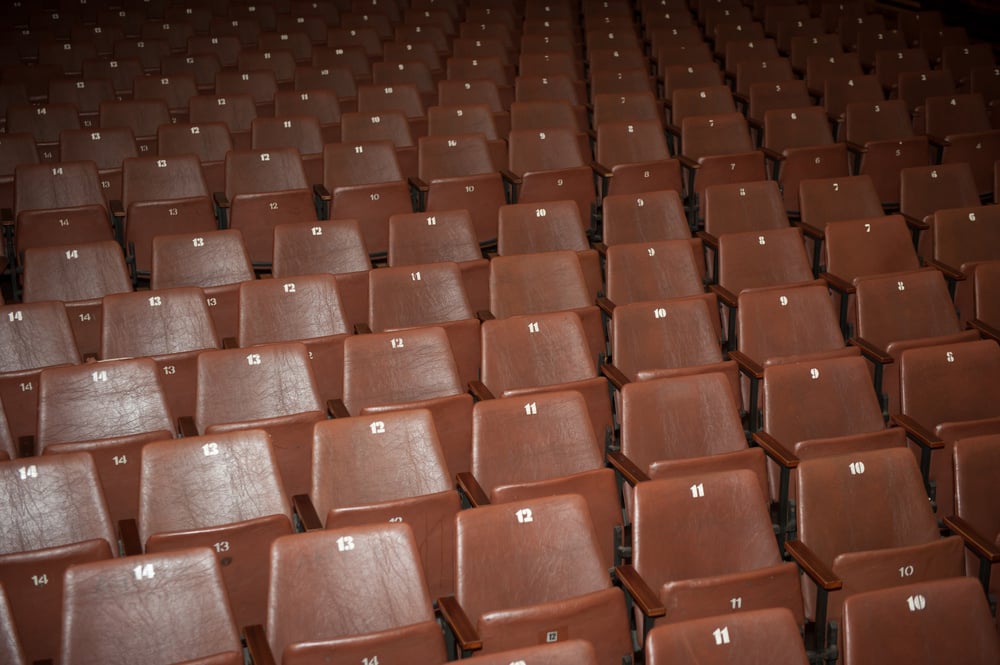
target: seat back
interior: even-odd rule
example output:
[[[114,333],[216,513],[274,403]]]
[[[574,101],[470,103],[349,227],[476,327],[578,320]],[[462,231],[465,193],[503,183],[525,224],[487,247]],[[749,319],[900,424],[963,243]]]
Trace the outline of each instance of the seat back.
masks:
[[[57,208],[68,208],[87,205],[97,205],[106,208],[96,165],[93,161],[34,164],[27,163],[16,166],[14,173],[14,212],[19,213],[23,211]]]
[[[319,395],[306,347],[297,341],[258,345],[252,349],[233,349],[204,352],[198,356],[198,381],[195,419],[199,432],[204,432],[209,426],[275,418],[311,412],[322,412],[324,407]]]
[[[732,452],[746,449],[739,413],[738,396],[734,395],[728,378],[719,372],[633,382],[626,385],[621,392],[621,438],[622,452],[644,470],[650,470],[656,462],[688,459]]]
[[[67,665],[90,665],[118,661],[170,662],[193,661],[215,655],[219,664],[236,665],[242,658],[240,640],[222,581],[220,569],[213,552],[206,547],[73,566],[66,572],[61,662]],[[113,640],[107,639],[107,635],[124,628],[126,633]],[[143,612],[130,611],[136,602],[142,604]]]
[[[607,588],[611,584],[602,565],[597,541],[585,501],[579,495],[560,495],[552,497],[523,500],[514,507],[507,505],[483,506],[474,511],[461,511],[457,517],[457,527],[456,596],[466,613],[475,621],[487,613],[567,599]],[[513,540],[521,543],[516,552],[505,551],[496,544]],[[497,585],[489,582],[499,577],[510,580],[511,584]]]
[[[871,177],[866,175],[825,178],[805,180],[800,183],[800,207],[802,220],[822,230],[828,222],[849,219],[857,219],[882,216],[883,212],[879,197]]]
[[[851,282],[856,278],[884,273],[917,270],[919,266],[919,260],[914,249],[910,230],[902,216],[893,215],[866,219],[836,221],[827,225],[825,243],[827,272]]]
[[[472,104],[446,105],[440,104],[427,108],[428,128],[428,136],[448,136],[458,134],[482,133],[488,142],[500,138],[492,110],[487,104]]]
[[[198,156],[186,154],[168,158],[158,157],[146,157],[125,159],[122,165],[123,176],[122,201],[127,210],[129,205],[139,202],[162,201],[195,197],[208,197],[210,194]]]
[[[472,473],[488,494],[503,486],[561,477],[601,468],[601,449],[591,427],[586,403],[582,395],[575,391],[559,391],[532,395],[530,403],[520,399],[486,400],[475,405],[473,411]]]
[[[595,361],[590,352],[585,332],[579,317],[573,312],[552,312],[484,321],[482,328],[482,382],[497,395],[506,391],[589,379],[597,376]]]
[[[992,418],[999,415],[996,403],[990,396],[996,394],[1000,365],[1000,349],[990,339],[970,342],[908,349],[900,356],[901,411],[931,430],[944,423]]]
[[[203,291],[196,287],[181,288],[106,295],[102,302],[103,310],[100,357],[104,359],[167,355],[205,349],[219,348],[220,344]]]
[[[160,289],[187,286],[210,287],[236,283],[254,279],[253,269],[240,231],[230,230],[156,236],[153,241],[151,289]]]
[[[597,127],[596,161],[609,168],[623,164],[638,163],[670,159],[662,124],[660,119],[638,120],[604,122]],[[677,106],[674,111],[676,118]]]
[[[671,98],[672,122],[676,125],[680,125],[684,118],[702,115],[717,115],[737,112],[731,90],[728,85],[719,84],[705,87],[682,88],[674,90]]]
[[[238,338],[240,345],[245,347],[264,343],[303,340],[349,333],[336,281],[331,274],[310,274],[285,279],[257,280],[246,281],[240,284],[240,320]]]
[[[251,194],[289,190],[303,190],[309,187],[298,150],[294,148],[277,148],[264,150],[233,150],[226,154],[226,195],[231,200],[242,194]]]
[[[418,138],[418,170],[420,178],[429,184],[438,179],[452,178],[496,172],[485,135],[475,134],[462,134],[446,136],[429,136]]]
[[[288,657],[296,644],[339,641],[382,632],[394,632],[403,627],[434,622],[433,610],[411,530],[406,524],[377,524],[288,536],[277,539],[272,548],[268,606],[267,636],[273,653]],[[355,604],[347,599],[364,597],[371,611],[359,616]],[[434,656],[444,659],[444,645],[439,635],[439,646]],[[392,593],[372,593],[372,589],[392,589]],[[428,656],[410,651],[411,655]]]
[[[332,192],[338,187],[354,185],[393,182],[402,180],[402,175],[393,144],[389,141],[379,141],[326,144],[324,148],[324,184]]]
[[[679,193],[673,190],[660,190],[635,194],[619,194],[609,195],[603,198],[603,242],[608,246],[627,243],[689,238],[690,232]]]
[[[813,278],[812,266],[803,244],[801,228],[788,228],[757,230],[726,234],[720,237],[718,243],[718,284],[737,295],[747,289],[808,282]]]
[[[803,354],[828,352],[844,348],[844,342],[835,310],[826,286],[818,283],[797,286],[787,285],[744,292],[739,295],[736,325],[740,351],[761,364],[782,357]]]
[[[27,303],[43,300],[60,300],[66,302],[90,300],[114,293],[124,293],[132,290],[132,282],[120,246],[113,239],[73,246],[34,247],[26,249],[24,258],[23,299]]]
[[[365,407],[423,400],[460,394],[464,392],[447,334],[442,328],[430,327],[408,330],[347,337],[344,344],[344,402],[350,413],[358,413]]]
[[[389,237],[388,266],[414,265],[442,261],[462,262],[483,259],[469,211],[463,209],[425,213],[407,213],[392,215],[389,220]]]
[[[196,155],[202,163],[224,161],[226,153],[232,150],[231,125],[224,121],[214,121],[206,119],[208,115],[202,115],[202,119],[195,119],[194,104],[192,104],[192,122],[187,124],[162,125],[158,130],[158,150],[161,157]],[[252,117],[243,129],[237,131],[249,131]]]
[[[411,266],[404,266],[373,270],[369,274],[369,323],[372,329],[377,332],[472,319],[476,317],[469,303],[460,269],[455,262],[440,262]]]
[[[583,166],[588,163],[582,153],[575,131],[565,128],[552,128],[544,131],[536,130],[511,130],[508,140],[509,150],[509,167],[514,174],[522,175],[526,173]]]
[[[912,453],[904,448],[888,448],[847,454],[803,460],[798,467],[798,539],[808,546],[823,561],[830,563],[841,553],[875,550],[927,543],[939,538],[939,531],[925,491],[919,469]]]
[[[846,140],[862,146],[873,141],[906,139],[914,135],[910,113],[905,101],[897,99],[873,102],[856,102],[848,104],[846,110]]]
[[[789,227],[788,218],[777,181],[768,181],[715,185],[705,188],[705,231],[718,238],[723,234],[754,230],[779,229]]]
[[[953,334],[962,331],[943,273],[933,269],[919,270],[910,272],[866,277],[857,280],[858,335],[885,350],[892,342]]]
[[[921,250],[922,256],[932,256],[939,261],[953,267],[960,268],[971,262],[991,260],[1000,258],[1000,245],[995,244],[1000,236],[1000,210],[995,206],[978,206],[973,208],[955,208],[937,211],[933,216],[931,234],[932,251]]]
[[[507,256],[564,250],[581,251],[589,249],[589,245],[580,216],[579,208],[573,200],[564,200],[541,203],[507,204],[499,208],[497,247],[500,256]]]
[[[793,148],[809,147],[832,144],[833,139],[826,111],[822,106],[808,106],[790,109],[772,109],[764,113],[764,146],[779,153]]]
[[[942,209],[973,207],[979,205],[979,196],[972,170],[967,162],[903,168],[900,172],[900,213],[922,220]]]
[[[520,314],[556,311],[590,306],[592,302],[578,257],[574,251],[554,251],[510,256],[498,256],[490,261],[490,309],[495,316],[501,319]],[[537,285],[542,283],[550,285],[547,289],[538,289]]]
[[[251,127],[251,144],[254,150],[266,150],[273,156],[276,150],[282,148],[294,148],[303,156],[321,155],[323,151],[324,141],[319,121],[315,116],[307,115],[303,116],[278,116],[271,118],[255,118]]]
[[[746,469],[650,481],[637,484],[634,489],[635,504],[633,516],[633,565],[650,587],[659,590],[666,583],[732,574],[780,564],[781,559],[771,526],[765,497],[754,474]],[[712,529],[700,529],[694,525],[713,524]]]
[[[844,665],[871,665],[884,662],[932,662],[945,661],[984,665],[997,661],[1000,657],[995,628],[981,589],[971,578],[954,578],[924,582],[860,594],[847,598],[844,607],[841,653]]]
[[[691,116],[681,122],[681,143],[683,155],[694,160],[709,156],[746,152],[754,150],[745,116],[740,113],[728,113],[719,115]]]
[[[944,137],[956,134],[987,131],[991,128],[985,102],[981,93],[968,93],[946,96],[930,97],[925,100],[925,121],[926,133],[931,136]]]
[[[865,359],[853,357],[821,359],[774,365],[765,368],[763,383],[764,422],[763,429],[789,448],[802,441],[881,431],[884,427],[880,405],[873,386]]]
[[[696,262],[696,250],[690,239],[679,239],[637,243],[616,244],[608,248],[606,268],[607,278],[607,295],[617,306],[643,301],[690,296],[705,293],[701,276],[702,272]]]
[[[974,527],[976,531],[989,537],[1000,533],[1000,516],[991,507],[995,494],[995,488],[991,480],[1000,466],[1000,435],[988,435],[958,440],[953,449],[953,455],[955,475],[955,498],[956,514]]]

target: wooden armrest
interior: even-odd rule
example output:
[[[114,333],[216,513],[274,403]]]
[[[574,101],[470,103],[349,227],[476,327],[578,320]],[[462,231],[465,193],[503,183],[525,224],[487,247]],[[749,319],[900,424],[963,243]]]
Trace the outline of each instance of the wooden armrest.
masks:
[[[1000,342],[1000,329],[997,328],[979,319],[973,319],[968,322],[968,327],[978,331],[983,337],[995,340]]]
[[[604,165],[596,161],[591,161],[590,166],[593,172],[603,178],[611,178],[613,174],[612,170]]]
[[[762,381],[763,378],[763,367],[755,361],[747,356],[742,352],[738,350],[729,351],[729,357],[736,362],[740,370],[752,377]]]
[[[198,436],[198,431],[193,416],[180,416],[177,421],[177,427],[180,438]]]
[[[137,521],[132,517],[127,519],[123,519],[118,522],[118,530],[122,556],[133,556],[142,554],[143,550],[138,530]]]
[[[665,128],[667,133],[676,136],[681,136],[681,127],[673,123],[667,123]]]
[[[481,322],[492,320],[496,318],[491,311],[487,310],[477,310],[476,313],[476,318]]]
[[[1000,563],[1000,550],[995,543],[991,541],[964,519],[956,515],[944,517],[944,524],[954,533],[962,537],[968,547],[976,553],[976,555],[993,563]]]
[[[522,181],[521,177],[515,174],[511,171],[507,169],[500,169],[500,173],[502,177],[502,179],[512,184],[520,185]]]
[[[477,401],[484,401],[494,399],[496,398],[491,391],[481,381],[473,380],[468,383],[468,389],[469,391]]]
[[[867,152],[867,146],[853,142],[847,140],[846,144],[849,151],[860,154]]]
[[[929,229],[929,224],[922,220],[904,213],[900,213],[910,228],[915,230],[922,231]]]
[[[783,153],[766,147],[762,147],[761,149],[766,157],[771,160],[777,162],[784,161],[786,157]]]
[[[955,281],[962,281],[966,280],[966,275],[960,270],[954,267],[932,258],[923,258],[924,264],[928,266],[936,269],[943,273],[946,278]]]
[[[753,118],[748,117],[747,120],[748,126],[753,129],[763,129],[763,121]]]
[[[460,491],[468,500],[472,507],[477,507],[491,504],[490,500],[485,491],[471,472],[461,472],[456,475],[456,480],[457,486]]]
[[[825,281],[829,287],[842,294],[852,294],[856,292],[856,287],[851,283],[834,274],[826,272],[821,272],[819,277]]]
[[[656,594],[634,568],[630,563],[614,567],[614,574],[645,616],[652,617],[663,617],[666,613],[666,609]]]
[[[307,494],[298,494],[292,496],[292,506],[294,513],[298,515],[300,521],[305,532],[322,530],[323,526],[322,522],[309,495]]]
[[[368,323],[364,322],[354,324],[354,333],[358,335],[368,334],[372,334],[372,331]]]
[[[351,415],[342,399],[331,399],[327,401],[327,410],[332,418],[347,418]]]
[[[796,225],[800,227],[805,235],[811,238],[821,240],[825,238],[825,230],[801,220],[797,220]]]
[[[120,219],[124,218],[126,213],[122,200],[114,199],[109,202],[109,206],[110,212],[113,218]]]
[[[697,160],[682,154],[677,156],[678,161],[684,166],[690,169],[696,169],[700,168],[700,164]]]
[[[928,140],[932,145],[944,147],[950,144],[950,141],[945,137],[936,136],[932,135],[927,135]]]
[[[225,337],[222,341],[222,349],[233,349],[240,348],[235,337]]]
[[[738,300],[738,296],[719,284],[709,284],[709,290],[716,295],[719,300],[729,308],[734,309],[737,307]]]
[[[713,249],[718,249],[718,238],[714,235],[706,231],[696,231],[696,237],[702,240],[703,244]]]
[[[429,191],[429,185],[424,181],[418,177],[414,176],[410,176],[408,179],[409,186],[414,189],[422,193],[425,193]]]
[[[766,432],[760,431],[752,434],[752,440],[759,446],[773,459],[779,464],[786,468],[796,468],[801,460],[797,456],[774,437]]]
[[[859,337],[853,337],[848,340],[849,345],[858,347],[865,356],[874,362],[884,365],[893,363],[894,359],[884,351],[866,339]]]
[[[266,634],[263,626],[259,624],[244,627],[244,636],[251,661],[253,665],[277,665],[266,638]]]
[[[620,451],[614,450],[607,451],[607,461],[615,471],[619,473],[627,483],[633,486],[639,483],[650,480],[649,476],[636,465],[633,461]]]
[[[842,588],[843,583],[826,563],[820,560],[816,554],[806,545],[800,541],[785,541],[785,550],[796,562],[803,571],[820,587],[828,591],[832,591]]]
[[[606,258],[608,247],[604,242],[599,241],[595,241],[591,243],[592,247],[602,258]]]
[[[616,390],[620,390],[631,381],[621,370],[612,364],[605,363],[600,366],[601,373],[606,377]]]
[[[230,202],[226,196],[224,192],[213,192],[213,201],[216,207],[226,209],[231,206]]]
[[[320,184],[315,184],[313,187],[313,191],[314,195],[321,200],[326,201],[332,200],[332,195],[329,191],[324,185]]]
[[[600,296],[596,299],[596,303],[603,313],[610,317],[612,316],[616,306],[614,302],[604,296]]]
[[[454,636],[461,649],[465,652],[482,649],[482,641],[479,637],[473,624],[454,596],[446,596],[438,599],[437,605],[442,617]]]
[[[894,424],[904,429],[909,437],[919,445],[924,448],[933,449],[944,449],[944,442],[911,417],[903,414],[894,414],[890,416],[890,421]]]

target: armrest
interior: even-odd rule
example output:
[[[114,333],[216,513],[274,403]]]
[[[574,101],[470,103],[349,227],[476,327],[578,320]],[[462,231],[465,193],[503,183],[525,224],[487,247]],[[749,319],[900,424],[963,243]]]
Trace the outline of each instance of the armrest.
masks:
[[[964,519],[956,515],[944,517],[944,524],[954,533],[960,535],[970,549],[974,551],[976,555],[992,563],[1000,563],[1000,547],[993,543]]]
[[[277,665],[266,638],[266,634],[262,625],[256,624],[244,628],[244,636],[252,665]]]
[[[222,341],[222,349],[232,349],[239,348],[236,338],[232,337],[225,337]]]
[[[482,642],[477,633],[474,626],[454,596],[446,596],[438,599],[437,605],[443,619],[454,636],[457,643],[463,651],[470,651],[482,649]]]
[[[188,437],[198,436],[198,431],[193,416],[182,416],[178,418],[177,424],[179,436],[183,438]]]
[[[672,123],[667,123],[665,128],[667,133],[676,136],[681,136],[681,128],[679,125]]]
[[[478,507],[484,505],[489,505],[491,502],[485,491],[471,472],[461,472],[455,475],[458,489],[468,500],[471,507]]]
[[[785,155],[781,152],[766,147],[762,147],[761,149],[766,157],[771,160],[777,162],[784,161]]]
[[[968,322],[969,327],[978,331],[983,337],[992,339],[1000,342],[1000,329],[997,328],[979,319],[973,319]]]
[[[734,309],[737,307],[738,300],[738,296],[719,284],[710,284],[709,289],[712,293],[716,294],[718,299],[729,308]]]
[[[940,449],[944,448],[944,442],[931,432],[929,431],[911,417],[903,414],[894,414],[890,416],[890,421],[894,424],[902,428],[906,431],[908,436],[923,448],[932,449]]]
[[[856,287],[851,283],[834,274],[826,272],[821,272],[819,277],[825,281],[830,288],[842,294],[852,294],[856,292]]]
[[[478,310],[476,313],[476,318],[481,322],[483,322],[491,320],[495,320],[496,317],[488,310]]]
[[[690,169],[697,169],[700,167],[700,163],[697,160],[682,154],[677,156],[678,161],[684,166]]]
[[[786,552],[793,558],[802,570],[820,587],[828,591],[832,591],[842,588],[843,583],[826,563],[820,560],[814,552],[806,545],[800,541],[786,541],[785,547]]]
[[[124,556],[131,556],[143,554],[143,550],[138,530],[137,521],[133,518],[119,520],[118,526],[119,534],[119,538],[121,542],[121,554]]]
[[[651,617],[663,617],[666,613],[666,609],[656,594],[629,563],[615,567],[614,572],[616,577],[644,615]]]
[[[372,334],[372,331],[368,323],[362,322],[354,325],[354,333],[358,335],[368,334]]]
[[[760,431],[752,434],[752,440],[766,452],[768,456],[775,460],[780,465],[787,468],[796,468],[801,460],[797,456],[774,437],[766,432]]]
[[[696,231],[696,237],[702,240],[703,244],[713,249],[718,249],[718,238],[714,235],[706,231]]]
[[[612,364],[605,363],[600,366],[601,372],[609,381],[615,389],[620,391],[625,385],[632,381],[618,368]]]
[[[592,246],[598,253],[602,258],[606,258],[608,247],[604,242],[598,241],[593,241],[591,244]]]
[[[730,359],[734,360],[741,371],[750,376],[759,380],[763,380],[763,367],[740,351],[734,350],[729,352]]]
[[[616,306],[614,302],[604,296],[600,296],[596,299],[596,303],[603,313],[609,317],[613,315],[614,310]]]
[[[946,137],[943,137],[931,135],[927,135],[928,141],[933,145],[943,147],[949,145],[950,143]]]
[[[613,174],[612,170],[606,166],[596,161],[591,161],[590,166],[593,172],[599,176],[603,178],[611,178]]]
[[[893,363],[894,359],[884,351],[865,339],[860,337],[853,337],[848,340],[848,343],[859,348],[864,356],[876,363],[884,365]]]
[[[231,204],[224,192],[213,192],[213,202],[217,208],[226,209],[230,208]]]
[[[482,401],[494,399],[495,397],[491,391],[481,381],[473,380],[468,383],[468,387],[469,391],[477,401]]]
[[[804,235],[814,239],[818,239],[821,240],[825,238],[825,231],[814,225],[799,220],[795,223],[803,230]]]
[[[643,471],[629,458],[620,451],[615,450],[607,451],[607,461],[615,471],[617,471],[630,485],[635,486],[636,484],[650,480],[649,476]]]
[[[324,185],[320,184],[314,184],[313,187],[313,195],[323,201],[327,201],[327,202],[332,200],[332,195],[329,191]]]
[[[962,281],[966,280],[966,275],[958,269],[932,258],[924,258],[923,260],[925,265],[932,267],[942,272],[947,279],[954,281]]]
[[[425,193],[429,191],[429,185],[424,181],[418,177],[414,176],[410,176],[408,179],[409,186],[414,189],[422,193]]]
[[[908,226],[912,229],[920,231],[924,231],[929,229],[929,224],[920,219],[904,213],[901,213]]]
[[[118,219],[123,219],[126,212],[122,200],[114,199],[109,202],[109,206],[110,212],[113,218]]]
[[[327,410],[332,418],[346,418],[351,416],[342,399],[331,399],[327,401]]]
[[[511,184],[518,185],[522,183],[521,177],[515,174],[511,171],[507,169],[500,169],[500,173],[503,180]]]
[[[867,152],[867,148],[865,145],[859,144],[855,142],[847,141],[846,143],[848,150],[855,153],[860,154]]]
[[[322,522],[309,495],[305,494],[292,495],[292,506],[294,513],[298,516],[304,531],[306,532],[322,530],[323,526]]]

